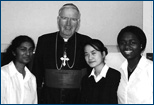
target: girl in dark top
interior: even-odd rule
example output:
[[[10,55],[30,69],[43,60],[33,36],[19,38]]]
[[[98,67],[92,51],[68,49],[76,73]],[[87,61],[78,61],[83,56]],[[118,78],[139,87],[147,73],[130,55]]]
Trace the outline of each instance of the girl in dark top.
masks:
[[[117,104],[117,90],[120,80],[120,72],[119,72],[116,70],[107,66],[104,61],[106,56],[108,53],[107,49],[101,41],[96,39],[92,39],[87,43],[86,44],[84,48],[85,58],[85,59],[87,63],[92,69],[91,73],[83,77],[81,85],[81,102],[84,104]],[[88,71],[90,71],[89,69]]]

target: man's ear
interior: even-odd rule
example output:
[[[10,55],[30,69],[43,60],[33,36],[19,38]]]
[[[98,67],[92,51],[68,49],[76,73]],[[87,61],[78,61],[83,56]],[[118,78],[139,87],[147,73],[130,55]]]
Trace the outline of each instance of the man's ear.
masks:
[[[60,16],[57,16],[57,24],[59,30],[59,26]]]
[[[60,16],[57,16],[57,22],[59,23]]]
[[[80,19],[78,19],[77,28],[76,29],[76,33],[79,29],[80,25]]]

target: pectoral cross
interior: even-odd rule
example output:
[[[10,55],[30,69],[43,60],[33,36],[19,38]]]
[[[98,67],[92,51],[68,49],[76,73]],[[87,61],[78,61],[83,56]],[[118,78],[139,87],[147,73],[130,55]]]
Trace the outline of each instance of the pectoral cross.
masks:
[[[61,59],[63,63],[61,64],[64,66],[66,66],[66,61],[69,61],[69,58],[67,58],[67,55],[65,51],[63,57],[59,58]]]

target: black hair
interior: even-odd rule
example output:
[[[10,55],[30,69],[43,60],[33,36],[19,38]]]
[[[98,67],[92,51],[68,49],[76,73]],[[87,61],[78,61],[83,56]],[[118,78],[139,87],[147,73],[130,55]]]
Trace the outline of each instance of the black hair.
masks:
[[[105,51],[106,56],[108,54],[108,50],[107,49],[101,41],[97,39],[92,39],[90,40],[86,43],[85,42],[85,46],[88,45],[92,46],[95,50],[102,52]]]
[[[145,50],[147,40],[146,37],[145,32],[144,34],[143,30],[136,26],[127,26],[121,30],[118,35],[117,40],[118,45],[119,45],[121,37],[127,32],[133,33],[138,39],[139,40],[142,47],[141,50],[141,52]]]
[[[20,35],[16,37],[12,40],[12,42],[11,43],[6,50],[5,49],[3,60],[2,58],[1,66],[8,64],[10,61],[14,61],[15,59],[15,55],[14,57],[13,53],[16,52],[16,48],[20,46],[23,42],[28,42],[32,44],[33,50],[35,48],[35,44],[33,40],[34,39],[32,39],[28,36],[24,35]]]

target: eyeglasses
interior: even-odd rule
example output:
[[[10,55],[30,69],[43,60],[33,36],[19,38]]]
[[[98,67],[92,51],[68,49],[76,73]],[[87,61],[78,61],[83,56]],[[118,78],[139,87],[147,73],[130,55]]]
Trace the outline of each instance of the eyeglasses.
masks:
[[[80,20],[76,18],[73,18],[65,17],[63,16],[58,16],[64,21],[66,21],[70,19],[72,22],[76,22]]]

